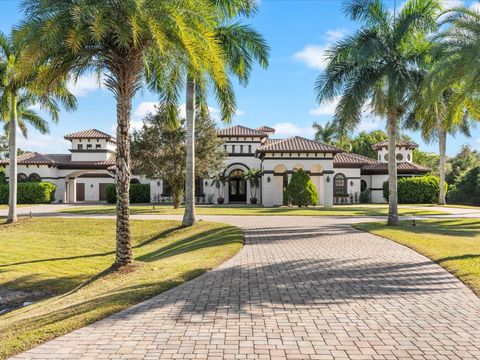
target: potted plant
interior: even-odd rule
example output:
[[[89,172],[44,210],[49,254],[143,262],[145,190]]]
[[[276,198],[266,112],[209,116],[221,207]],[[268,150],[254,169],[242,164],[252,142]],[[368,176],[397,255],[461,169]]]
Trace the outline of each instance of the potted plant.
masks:
[[[250,203],[254,205],[257,203],[257,189],[258,189],[260,185],[261,171],[260,169],[249,169],[245,174],[243,178],[245,182],[247,180],[250,186]]]
[[[218,204],[222,204],[224,203],[224,199],[222,195],[225,184],[228,182],[229,178],[223,173],[217,173],[213,179],[211,185],[211,186],[215,186],[217,189],[218,194],[217,201]]]

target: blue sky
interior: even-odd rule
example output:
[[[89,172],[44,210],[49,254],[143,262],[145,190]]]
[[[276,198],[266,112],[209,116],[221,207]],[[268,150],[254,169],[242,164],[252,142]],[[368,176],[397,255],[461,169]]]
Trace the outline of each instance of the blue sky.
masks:
[[[295,135],[313,137],[311,126],[312,122],[324,123],[331,118],[335,104],[317,106],[313,89],[315,80],[322,69],[322,55],[325,48],[340,37],[355,30],[357,25],[346,19],[341,10],[343,3],[339,0],[260,0],[260,11],[255,18],[249,20],[266,38],[271,48],[270,67],[266,70],[256,68],[252,74],[250,82],[246,88],[237,86],[238,113],[233,123],[253,127],[267,125],[277,128],[277,138]],[[68,142],[62,139],[64,134],[93,127],[113,134],[116,120],[114,99],[110,92],[103,88],[99,89],[95,77],[85,77],[71,87],[78,100],[78,109],[74,112],[63,112],[59,124],[51,124],[50,135],[41,135],[32,130],[28,139],[19,139],[20,146],[26,150],[55,153],[68,151]],[[21,18],[19,7],[20,1],[14,0],[0,0],[0,30],[7,33]],[[151,109],[158,97],[154,94],[144,91],[136,96],[133,105],[133,126],[139,126],[143,114]],[[476,148],[480,148],[480,137],[478,129],[474,129],[472,139],[460,136],[448,139],[447,154],[454,155],[462,144],[469,144]],[[384,129],[384,122],[371,116],[365,116],[358,130]],[[437,144],[424,144],[417,134],[410,133],[423,150],[436,151]],[[444,0],[450,6],[457,6],[463,2],[460,0]],[[478,1],[465,0],[463,4],[470,6],[480,6]],[[217,106],[213,100],[210,105],[215,116]],[[393,8],[395,0],[385,0],[389,7]],[[398,0],[399,5],[403,2]]]

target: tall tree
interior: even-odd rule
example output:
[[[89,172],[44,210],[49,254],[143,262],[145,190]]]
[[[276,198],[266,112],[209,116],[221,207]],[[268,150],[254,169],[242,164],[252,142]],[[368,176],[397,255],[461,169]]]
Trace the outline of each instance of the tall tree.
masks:
[[[20,29],[20,35],[25,37],[30,45],[29,52],[33,57],[40,53],[53,67],[52,77],[68,74],[76,78],[86,72],[91,71],[105,75],[105,86],[115,95],[117,115],[116,189],[117,193],[116,215],[116,254],[115,267],[121,267],[133,262],[129,220],[130,147],[129,134],[132,98],[146,83],[150,89],[162,93],[162,101],[168,104],[170,112],[174,113],[178,105],[179,91],[184,84],[179,77],[187,65],[192,72],[207,71],[215,80],[219,87],[223,88],[227,82],[223,53],[214,34],[217,25],[216,8],[209,0],[157,0],[141,1],[133,0],[111,1],[85,0],[24,0],[23,5],[26,15],[26,20]]]
[[[180,206],[184,193],[187,154],[186,147],[186,128],[184,119],[177,119],[180,126],[172,128],[169,119],[160,107],[156,114],[146,115],[142,129],[133,133],[132,142],[132,167],[136,173],[154,179],[163,179],[165,191],[165,183],[170,187],[175,209]],[[199,116],[196,122],[196,134],[195,138],[196,154],[195,160],[196,178],[209,178],[223,167],[226,155],[221,146],[222,141],[218,138],[214,120],[209,117]]]
[[[352,139],[352,152],[361,155],[374,159],[378,158],[375,150],[373,150],[372,146],[377,143],[386,140],[388,137],[384,131],[380,130],[374,130],[376,131],[368,132],[362,131],[356,136]]]
[[[48,133],[48,124],[30,107],[37,105],[49,112],[53,121],[57,123],[59,115],[59,101],[68,109],[76,108],[76,100],[66,87],[65,77],[59,77],[56,82],[51,84],[47,88],[43,83],[43,76],[48,69],[45,64],[29,62],[29,57],[25,50],[24,42],[16,41],[0,32],[0,84],[1,88],[0,105],[0,116],[6,124],[5,129],[9,139],[9,209],[7,222],[12,223],[17,221],[17,130],[19,126],[23,134],[27,137],[27,124],[31,125],[42,133]]]
[[[240,16],[249,17],[257,11],[257,0],[209,0],[216,9],[215,13],[217,25],[215,31],[215,35],[223,51],[224,57],[229,74],[237,77],[241,84],[247,85],[254,62],[258,62],[264,68],[268,66],[268,58],[269,48],[261,35],[248,25],[237,22]],[[187,145],[187,161],[185,209],[183,220],[183,226],[191,226],[196,222],[195,203],[195,154],[195,119],[197,106],[203,115],[207,112],[207,71],[192,71],[189,67],[187,76],[186,99]],[[215,80],[210,77],[217,100],[220,104],[220,112],[223,121],[229,122],[235,113],[236,109],[235,95],[229,81],[226,86],[220,86]]]
[[[409,105],[408,100],[409,94],[417,88],[422,76],[418,64],[423,62],[426,55],[425,43],[427,34],[436,29],[436,18],[440,8],[437,0],[408,0],[399,12],[397,16],[384,6],[382,0],[351,0],[346,2],[344,11],[352,20],[362,22],[361,28],[351,35],[333,45],[327,52],[328,62],[325,72],[318,77],[315,89],[319,103],[334,101],[336,97],[341,96],[335,111],[334,120],[343,131],[351,131],[360,123],[365,105],[369,105],[373,112],[387,119],[388,149],[389,199],[388,225],[398,225],[397,169],[395,157],[397,130],[400,119],[404,116]]]
[[[327,144],[331,144],[337,139],[339,134],[339,130],[336,124],[331,121],[327,121],[324,125],[314,122],[312,126],[315,132],[315,140]]]

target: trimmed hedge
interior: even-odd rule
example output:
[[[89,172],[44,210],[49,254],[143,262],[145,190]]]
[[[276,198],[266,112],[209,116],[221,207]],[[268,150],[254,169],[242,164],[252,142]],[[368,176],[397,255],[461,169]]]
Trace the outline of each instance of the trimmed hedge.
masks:
[[[318,193],[309,175],[301,169],[292,175],[291,180],[286,189],[286,194],[288,199],[293,205],[302,206],[307,206],[312,205],[314,206],[318,204]]]
[[[28,182],[26,183],[18,183],[17,194],[17,204],[31,204],[50,203],[54,201],[54,197],[56,188],[56,185],[48,182]],[[9,192],[9,184],[0,185],[0,204],[8,204]]]
[[[470,170],[461,176],[450,189],[448,199],[448,203],[458,204],[475,205],[480,205],[480,167],[475,167]]]
[[[398,179],[398,203],[405,204],[412,204],[417,203],[424,204],[436,203],[438,202],[440,187],[439,182],[439,178],[434,176],[424,176],[420,177],[407,177]],[[389,183],[387,180],[383,185],[383,196],[388,202],[389,188]],[[445,191],[447,191],[447,184],[445,184]]]
[[[150,184],[130,184],[130,203],[150,203]],[[108,184],[106,190],[107,203],[116,203],[116,188],[115,184]]]

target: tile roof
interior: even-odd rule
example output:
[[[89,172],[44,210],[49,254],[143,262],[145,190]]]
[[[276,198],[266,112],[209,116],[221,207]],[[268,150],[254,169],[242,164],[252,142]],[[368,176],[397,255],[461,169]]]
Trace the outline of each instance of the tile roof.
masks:
[[[76,139],[89,139],[87,138],[96,139],[105,139],[114,142],[116,141],[116,139],[110,135],[104,132],[100,131],[96,129],[87,129],[89,130],[85,130],[68,134],[63,137],[67,140]]]
[[[415,143],[410,141],[404,140],[397,140],[396,143],[396,147],[404,147],[409,149],[413,149],[418,147],[418,144]],[[387,148],[388,146],[388,140],[385,140],[372,145],[372,147],[375,151],[376,150],[383,148]]]
[[[324,153],[336,153],[343,152],[343,150],[339,148],[312,140],[297,136],[293,136],[288,138],[268,143],[258,148],[257,152],[263,153],[268,152],[291,152]]]
[[[271,133],[275,133],[275,129],[271,127],[265,126],[261,126],[263,127],[259,127],[255,129],[257,131]]]
[[[217,135],[221,137],[241,136],[260,137],[268,137],[266,136],[268,135],[263,132],[259,131],[246,127],[238,125],[234,126],[233,126],[226,128],[217,130]]]
[[[333,163],[334,167],[341,168],[339,167],[352,168],[360,168],[366,165],[371,164],[376,164],[380,163],[376,160],[360,155],[352,153],[339,153],[335,155]]]
[[[71,161],[71,154],[42,154],[35,152],[29,152],[18,156],[17,164],[22,165],[40,165],[65,166],[81,166],[86,167],[90,166],[95,167],[110,166],[115,164],[115,156],[111,155],[106,161]],[[0,165],[8,165],[9,161],[6,159],[0,161]]]
[[[397,163],[397,170],[398,174],[423,174],[431,171],[431,169],[418,164],[407,162]],[[362,174],[388,174],[388,163],[380,163],[375,164],[367,165],[362,168]]]

